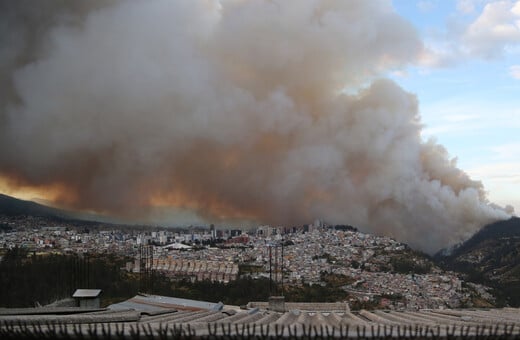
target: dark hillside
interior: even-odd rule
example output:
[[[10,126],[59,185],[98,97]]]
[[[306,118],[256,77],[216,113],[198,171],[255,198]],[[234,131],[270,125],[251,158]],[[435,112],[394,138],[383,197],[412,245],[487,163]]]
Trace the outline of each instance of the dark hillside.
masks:
[[[439,254],[435,257],[438,264],[445,269],[457,271],[465,273],[467,280],[484,283],[495,288],[495,293],[502,299],[502,303],[520,307],[520,218],[512,217],[511,219],[490,224],[484,227],[471,238],[453,250],[451,254],[446,256]]]
[[[452,256],[457,256],[457,254],[464,254],[472,249],[477,248],[483,243],[487,242],[490,240],[496,240],[504,238],[511,238],[520,237],[520,218],[516,217],[512,217],[511,219],[497,222],[487,225],[460,246],[454,250]]]
[[[48,221],[61,222],[65,222],[71,224],[80,226],[93,225],[97,225],[100,223],[95,220],[95,216],[91,219],[86,219],[75,213],[50,207],[30,201],[21,200],[16,198],[1,194],[0,195],[0,215],[8,216],[14,218],[23,217],[35,217],[42,218]],[[103,225],[111,225],[111,223],[104,222]]]
[[[0,194],[0,214],[11,216],[34,216],[50,218],[66,219],[71,217],[67,213],[61,210],[45,206],[31,201],[27,201],[14,198],[6,195]]]

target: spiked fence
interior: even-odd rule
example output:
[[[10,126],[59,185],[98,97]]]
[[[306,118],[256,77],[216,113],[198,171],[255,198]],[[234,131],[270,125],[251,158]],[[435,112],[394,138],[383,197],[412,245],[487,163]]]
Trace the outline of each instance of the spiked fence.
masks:
[[[520,339],[520,326],[513,324],[450,326],[400,325],[387,325],[353,326],[345,325],[340,327],[301,325],[286,326],[282,325],[229,324],[219,324],[215,323],[194,327],[188,324],[120,324],[116,323],[104,324],[71,324],[47,322],[43,323],[27,323],[3,321],[0,325],[0,339],[7,339],[275,339],[279,338],[294,339]]]

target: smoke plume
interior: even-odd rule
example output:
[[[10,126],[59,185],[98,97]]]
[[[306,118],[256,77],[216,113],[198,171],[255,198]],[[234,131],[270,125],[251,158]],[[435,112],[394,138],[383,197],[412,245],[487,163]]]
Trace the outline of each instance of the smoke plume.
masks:
[[[395,13],[389,1],[362,1],[302,0],[288,1],[190,0],[160,1],[87,2],[91,8],[60,1],[36,2],[47,11],[32,13],[29,6],[12,4],[3,14],[2,49],[0,55],[2,84],[6,89],[0,101],[0,176],[12,186],[53,188],[55,199],[71,207],[125,215],[138,214],[149,206],[164,205],[191,210],[211,221],[250,221],[280,225],[303,224],[320,217],[330,223],[351,223],[371,232],[388,235],[430,252],[468,236],[484,223],[508,216],[487,203],[482,185],[470,179],[435,141],[422,142],[417,98],[386,78],[385,74],[415,61],[423,46],[412,26]]]

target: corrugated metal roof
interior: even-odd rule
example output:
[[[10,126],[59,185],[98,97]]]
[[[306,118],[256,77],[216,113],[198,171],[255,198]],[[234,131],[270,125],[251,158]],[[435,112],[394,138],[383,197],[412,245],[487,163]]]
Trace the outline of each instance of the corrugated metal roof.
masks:
[[[138,295],[130,299],[119,303],[111,305],[107,308],[116,310],[133,308],[137,311],[148,312],[158,312],[166,310],[186,310],[190,311],[209,310],[217,311],[222,309],[223,305],[222,303],[213,303],[204,301],[170,297],[154,295]]]
[[[259,335],[261,331],[265,334],[275,335],[275,330],[286,337],[292,334],[300,336],[314,332],[313,335],[319,336],[321,332],[334,332],[338,337],[341,332],[350,337],[355,337],[359,334],[365,334],[369,337],[378,334],[382,335],[384,331],[395,336],[407,332],[427,332],[431,335],[439,334],[445,336],[452,332],[474,334],[478,332],[512,332],[520,336],[520,310],[511,308],[491,310],[425,310],[413,312],[397,311],[381,311],[330,312],[292,311],[280,313],[259,310],[255,313],[251,314],[246,310],[230,313],[223,311],[188,312],[182,311],[156,316],[142,316],[140,323],[157,327],[162,324],[172,325],[179,325],[202,336],[213,334],[222,335],[229,331],[232,336],[249,329]]]
[[[46,306],[41,307],[17,308],[0,308],[0,315],[28,315],[51,314],[57,315],[60,314],[72,314],[94,312],[98,312],[108,310],[105,308],[94,308],[72,307],[62,307]]]
[[[76,290],[73,295],[74,298],[93,298],[97,297],[101,294],[102,290],[100,289],[76,289]]]
[[[335,311],[341,312],[349,310],[348,303],[344,302],[313,303],[309,302],[284,302],[285,310],[289,311],[293,310],[310,311],[326,311],[330,312]],[[249,307],[252,308],[269,309],[269,302],[250,302],[246,305]]]
[[[436,310],[402,311],[372,310],[333,312],[295,310],[281,313],[258,309],[246,310],[224,308],[218,311],[209,309],[196,311],[163,309],[161,313],[148,313],[141,310],[112,308],[104,311],[66,315],[0,315],[0,336],[3,330],[12,331],[13,327],[22,327],[21,325],[35,323],[42,327],[51,327],[51,323],[75,324],[74,328],[65,328],[64,331],[80,331],[88,334],[93,331],[92,324],[102,324],[103,331],[131,333],[139,329],[161,335],[167,326],[169,331],[184,332],[189,335],[204,336],[215,336],[228,335],[242,337],[254,334],[258,336],[321,336],[333,334],[337,337],[379,337],[388,336],[406,338],[421,335],[420,337],[445,338],[451,335],[507,335],[512,338],[520,336],[520,308],[486,309]],[[148,302],[142,303],[128,300],[123,303],[135,304],[139,307],[143,306],[164,308],[163,304],[171,305],[187,299],[182,299],[152,296],[137,296],[138,300]],[[208,307],[209,302],[188,300],[193,304],[197,302]],[[126,305],[117,304],[120,308]]]
[[[101,312],[66,314],[55,315],[57,314],[45,314],[23,315],[4,315],[0,316],[0,324],[7,324],[12,323],[16,324],[20,323],[33,324],[85,324],[108,323],[114,323],[135,322],[140,320],[140,313],[133,310],[118,311],[116,312],[106,310]]]

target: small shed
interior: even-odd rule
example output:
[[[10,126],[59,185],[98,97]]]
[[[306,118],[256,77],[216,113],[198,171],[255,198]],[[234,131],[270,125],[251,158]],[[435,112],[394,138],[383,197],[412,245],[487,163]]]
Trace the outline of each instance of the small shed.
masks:
[[[100,308],[100,297],[102,290],[100,289],[76,289],[72,297],[76,300],[76,305],[82,308]]]

